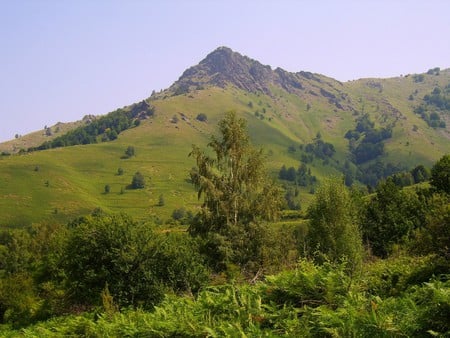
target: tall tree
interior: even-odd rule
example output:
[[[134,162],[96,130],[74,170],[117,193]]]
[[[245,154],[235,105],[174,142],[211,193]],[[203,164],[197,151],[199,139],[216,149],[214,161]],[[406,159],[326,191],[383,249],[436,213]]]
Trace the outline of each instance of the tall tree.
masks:
[[[413,230],[424,223],[424,211],[417,195],[412,191],[403,190],[395,184],[393,178],[389,178],[385,181],[380,183],[377,188],[375,196],[369,201],[365,212],[363,232],[365,241],[369,243],[374,254],[381,257],[387,257],[391,250],[394,244],[398,244],[407,239]]]
[[[196,159],[197,167],[191,173],[191,179],[198,191],[198,198],[204,197],[201,211],[197,214],[189,229],[191,235],[198,235],[205,239],[208,254],[213,257],[215,267],[223,268],[222,263],[230,262],[243,265],[257,258],[261,245],[258,241],[263,231],[262,221],[272,220],[277,217],[282,204],[281,190],[268,178],[264,165],[262,150],[255,150],[250,144],[246,128],[246,120],[237,117],[235,112],[228,112],[219,123],[220,138],[213,136],[208,146],[216,156],[212,157],[195,145],[190,155]]]
[[[450,195],[450,154],[445,155],[439,160],[434,165],[431,170],[431,175],[430,184],[435,187],[439,191],[443,191]]]
[[[330,179],[323,182],[316,193],[313,201],[308,210],[308,216],[310,220],[310,229],[307,237],[313,254],[319,252],[324,255],[329,259],[336,262],[343,258],[347,259],[349,263],[349,267],[352,271],[362,263],[362,241],[361,234],[358,223],[357,211],[358,209],[348,190],[340,180],[334,179]]]

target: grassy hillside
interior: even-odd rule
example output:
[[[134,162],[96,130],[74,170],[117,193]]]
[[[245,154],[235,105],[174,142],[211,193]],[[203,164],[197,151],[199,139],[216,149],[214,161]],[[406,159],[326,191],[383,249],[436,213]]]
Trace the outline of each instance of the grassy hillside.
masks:
[[[65,123],[59,122],[53,126],[50,126],[44,129],[37,131],[24,135],[18,135],[12,140],[0,143],[0,153],[7,153],[11,154],[26,150],[31,147],[39,145],[47,141],[51,140],[72,130],[76,128],[81,126],[86,125],[87,121],[89,118],[87,115],[83,120],[72,122]]]
[[[274,84],[270,84],[270,92],[249,92],[232,84],[222,87],[207,85],[179,94],[170,89],[157,94],[148,99],[155,108],[155,115],[145,120],[138,126],[122,132],[115,141],[38,151],[20,155],[0,157],[0,226],[17,226],[44,221],[65,221],[98,207],[113,212],[126,212],[137,218],[157,217],[164,220],[169,218],[174,209],[183,207],[193,211],[198,204],[195,191],[189,182],[189,170],[196,164],[188,156],[193,143],[205,148],[225,110],[235,110],[248,120],[249,131],[253,144],[264,148],[270,173],[276,178],[281,165],[298,167],[305,152],[300,146],[313,142],[319,134],[322,140],[333,145],[336,152],[329,161],[317,158],[307,164],[318,180],[330,175],[339,175],[345,161],[350,158],[349,142],[344,136],[348,130],[354,129],[358,118],[367,113],[376,128],[392,127],[392,138],[385,141],[385,153],[376,160],[411,168],[419,164],[429,166],[445,153],[450,152],[450,121],[445,128],[432,129],[414,110],[435,87],[445,88],[450,82],[450,69],[436,75],[425,74],[420,82],[413,75],[389,79],[365,79],[344,83],[316,74],[295,74],[301,81],[301,90],[289,90]],[[147,184],[144,189],[131,190],[127,188],[137,170],[145,176]],[[301,188],[301,201],[304,208],[310,199],[309,187]],[[123,156],[128,145],[135,148],[136,156],[124,160]],[[207,115],[207,121],[202,122],[195,119],[200,112]],[[165,206],[158,206],[159,195],[164,196]],[[105,185],[110,185],[110,192],[105,194]],[[118,168],[123,168],[123,175],[118,175]],[[450,119],[444,113],[442,119]]]
[[[0,208],[2,212],[0,224],[7,226],[19,226],[43,220],[67,220],[98,207],[115,212],[124,211],[138,218],[146,218],[152,216],[168,219],[174,209],[182,207],[193,209],[198,204],[196,194],[188,180],[190,169],[196,164],[188,156],[193,144],[205,147],[224,111],[224,106],[239,110],[248,118],[255,143],[263,145],[268,154],[269,166],[274,172],[285,162],[296,163],[287,154],[287,146],[293,141],[280,131],[261,121],[249,113],[244,112],[245,105],[237,101],[233,104],[227,103],[233,100],[232,92],[212,89],[199,94],[198,100],[182,97],[176,97],[154,102],[156,109],[156,116],[143,122],[140,126],[121,133],[117,140],[100,144],[84,145],[33,152],[28,154],[2,157],[0,161],[1,193]],[[127,188],[137,170],[145,176],[147,184],[144,189],[131,190]],[[129,145],[134,146],[136,155],[128,159],[123,159],[124,152]],[[208,122],[199,122],[195,118],[199,112],[207,112]],[[164,196],[165,206],[157,206],[160,195]],[[110,193],[104,194],[104,187],[108,184],[111,188]],[[123,168],[124,175],[118,175],[118,168]],[[171,121],[175,115],[178,119],[177,124]],[[269,135],[267,139],[262,135]]]

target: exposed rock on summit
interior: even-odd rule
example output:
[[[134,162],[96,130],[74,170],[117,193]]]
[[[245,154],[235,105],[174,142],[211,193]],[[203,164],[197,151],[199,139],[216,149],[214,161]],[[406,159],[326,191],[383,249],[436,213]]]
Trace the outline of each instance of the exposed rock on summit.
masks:
[[[173,90],[176,95],[185,93],[192,89],[197,89],[207,85],[219,86],[223,88],[228,85],[231,84],[240,89],[251,92],[262,92],[272,96],[271,87],[275,86],[281,87],[290,93],[305,89],[301,81],[306,78],[300,73],[291,73],[279,68],[272,70],[270,66],[261,64],[257,61],[233,51],[226,47],[219,47],[197,65],[186,70],[179,79],[170,89]]]

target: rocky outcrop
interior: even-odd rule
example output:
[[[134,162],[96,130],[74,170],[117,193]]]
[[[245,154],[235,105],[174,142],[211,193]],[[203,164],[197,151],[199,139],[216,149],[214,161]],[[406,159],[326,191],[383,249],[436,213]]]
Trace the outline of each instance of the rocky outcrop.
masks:
[[[179,79],[170,89],[176,94],[182,94],[187,92],[192,89],[196,89],[208,85],[218,86],[223,88],[228,85],[231,84],[240,89],[252,92],[261,92],[272,96],[271,87],[278,86],[291,93],[305,88],[301,83],[302,77],[300,73],[290,73],[280,68],[272,70],[270,66],[264,65],[257,61],[233,51],[226,47],[219,47],[197,65],[186,70]]]

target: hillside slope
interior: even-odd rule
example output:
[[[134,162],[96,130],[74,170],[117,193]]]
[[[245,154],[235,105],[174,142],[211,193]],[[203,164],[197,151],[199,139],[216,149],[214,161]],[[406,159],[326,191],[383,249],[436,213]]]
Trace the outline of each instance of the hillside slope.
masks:
[[[429,166],[445,153],[450,152],[450,111],[443,106],[437,106],[425,96],[449,99],[450,70],[436,70],[426,73],[387,79],[365,79],[343,83],[319,74],[307,72],[290,73],[278,68],[274,70],[222,46],[210,54],[196,66],[189,68],[169,89],[154,94],[145,101],[154,108],[154,115],[123,131],[113,141],[101,142],[102,136],[96,135],[98,143],[30,152],[20,155],[0,157],[0,226],[17,226],[44,221],[65,221],[98,207],[115,212],[123,211],[142,219],[153,217],[168,219],[175,208],[194,210],[198,204],[195,192],[187,179],[194,162],[188,155],[193,143],[205,148],[224,112],[233,109],[247,119],[250,135],[253,143],[264,148],[270,172],[275,178],[283,165],[297,168],[302,161],[318,180],[329,175],[337,175],[343,172],[356,182],[369,174],[374,175],[374,168],[382,167],[381,175],[389,170],[410,169],[419,164]],[[131,190],[126,188],[137,170],[143,174],[147,183],[144,189]],[[305,206],[310,198],[314,185],[301,186],[300,202]],[[136,156],[124,160],[124,152],[128,146],[134,146]],[[441,126],[430,126],[430,116],[441,121]],[[164,198],[164,206],[157,206],[161,194]],[[203,114],[207,121],[198,120],[199,114]],[[105,185],[110,186],[110,193],[105,193]],[[123,168],[123,175],[118,175],[118,168]],[[422,107],[424,112],[418,114],[418,107]]]

